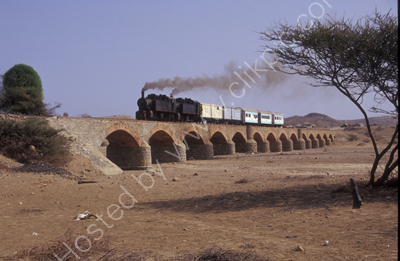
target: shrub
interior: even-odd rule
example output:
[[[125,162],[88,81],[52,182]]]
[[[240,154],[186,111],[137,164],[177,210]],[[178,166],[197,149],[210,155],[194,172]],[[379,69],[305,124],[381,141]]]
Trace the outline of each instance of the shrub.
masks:
[[[86,118],[92,118],[92,116],[86,113],[81,114],[79,117]]]
[[[356,141],[360,138],[355,134],[349,134],[348,137],[348,141]]]
[[[0,152],[6,156],[14,159],[22,163],[26,163],[39,160],[48,162],[60,166],[65,165],[70,160],[70,156],[68,144],[68,139],[60,134],[60,131],[50,127],[47,121],[39,118],[29,118],[25,121],[5,120],[0,120]]]

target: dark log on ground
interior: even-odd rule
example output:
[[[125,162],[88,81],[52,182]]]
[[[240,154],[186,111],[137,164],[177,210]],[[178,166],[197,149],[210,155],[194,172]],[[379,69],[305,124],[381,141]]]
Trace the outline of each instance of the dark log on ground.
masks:
[[[356,183],[354,179],[355,178],[350,178],[350,186],[352,191],[353,199],[353,209],[360,209],[362,204],[362,198],[359,193],[357,184]]]
[[[79,183],[78,184],[94,183],[97,183],[97,181],[89,181],[81,180],[77,182]]]

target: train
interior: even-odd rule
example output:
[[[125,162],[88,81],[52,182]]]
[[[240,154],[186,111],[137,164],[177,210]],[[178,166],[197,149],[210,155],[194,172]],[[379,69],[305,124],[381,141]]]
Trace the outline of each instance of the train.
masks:
[[[174,98],[174,97],[161,94],[150,94],[145,98],[142,90],[142,94],[137,103],[138,107],[138,111],[136,113],[136,119],[141,120],[167,121],[180,122],[197,122],[223,124],[248,125],[282,127],[284,123],[284,114],[275,112],[247,109],[239,107],[233,107],[202,103],[188,98]]]

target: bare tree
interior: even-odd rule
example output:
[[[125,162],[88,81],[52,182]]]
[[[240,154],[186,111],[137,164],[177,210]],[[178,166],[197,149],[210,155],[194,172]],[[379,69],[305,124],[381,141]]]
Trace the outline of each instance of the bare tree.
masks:
[[[367,185],[376,186],[382,186],[389,176],[398,167],[398,160],[395,156],[399,148],[396,141],[398,134],[398,123],[390,141],[385,148],[379,151],[375,138],[372,133],[366,110],[363,106],[363,100],[368,93],[372,93],[377,106],[370,108],[369,112],[384,113],[398,118],[399,109],[398,104],[398,21],[397,17],[388,13],[383,15],[375,11],[374,13],[357,20],[341,18],[328,17],[323,21],[318,20],[309,22],[306,27],[300,24],[293,26],[282,24],[277,24],[260,33],[262,40],[266,41],[266,50],[275,55],[276,63],[281,62],[281,66],[274,68],[285,73],[305,76],[316,80],[311,85],[318,87],[334,87],[354,103],[364,116],[369,135],[375,152],[375,159],[370,174],[370,179]],[[383,175],[375,182],[375,174],[381,160],[389,152],[389,158],[385,164]],[[388,111],[380,108],[381,104],[388,102],[393,106],[393,110]]]

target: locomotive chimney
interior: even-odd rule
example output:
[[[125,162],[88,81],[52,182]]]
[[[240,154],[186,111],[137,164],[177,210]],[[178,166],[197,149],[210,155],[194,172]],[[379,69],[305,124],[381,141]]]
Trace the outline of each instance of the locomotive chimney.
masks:
[[[144,90],[142,90],[141,95],[142,93],[142,98],[144,98]]]

